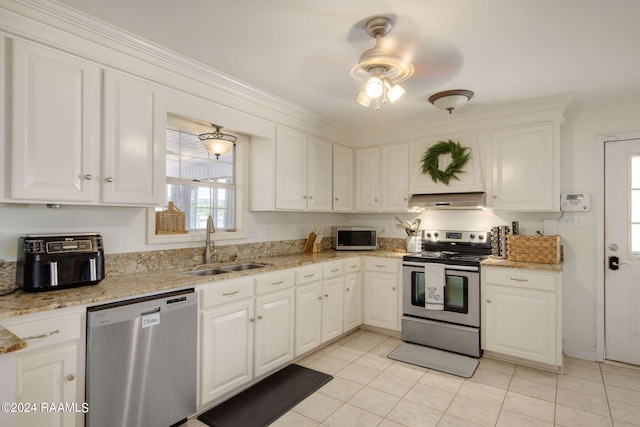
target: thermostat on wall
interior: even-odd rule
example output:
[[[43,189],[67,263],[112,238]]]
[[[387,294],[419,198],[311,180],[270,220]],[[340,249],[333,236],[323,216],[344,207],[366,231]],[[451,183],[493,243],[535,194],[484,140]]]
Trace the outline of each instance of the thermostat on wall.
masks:
[[[563,193],[561,196],[561,211],[589,211],[590,207],[590,198],[589,194],[583,193]]]

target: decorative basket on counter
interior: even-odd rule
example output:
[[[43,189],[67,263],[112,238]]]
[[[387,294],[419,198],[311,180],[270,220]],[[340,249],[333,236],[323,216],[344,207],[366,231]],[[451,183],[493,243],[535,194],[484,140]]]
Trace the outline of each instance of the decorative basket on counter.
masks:
[[[156,212],[156,234],[186,234],[185,225],[185,213],[181,211],[174,203],[170,201],[166,210],[158,212]]]
[[[549,236],[508,235],[508,259],[512,261],[518,261],[551,264],[559,264],[562,260],[562,248],[559,235]]]

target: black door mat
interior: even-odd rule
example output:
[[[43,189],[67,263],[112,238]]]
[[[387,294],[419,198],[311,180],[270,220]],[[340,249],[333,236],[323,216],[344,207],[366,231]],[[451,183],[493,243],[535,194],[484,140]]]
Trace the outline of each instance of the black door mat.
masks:
[[[466,378],[472,377],[478,365],[478,359],[437,349],[425,346],[405,342],[387,356],[389,358],[427,368],[432,369]]]
[[[266,426],[272,423],[293,407],[317,390],[333,378],[329,375],[294,364],[291,364],[266,378],[239,394],[206,412],[198,416],[198,420],[212,427],[237,427]]]

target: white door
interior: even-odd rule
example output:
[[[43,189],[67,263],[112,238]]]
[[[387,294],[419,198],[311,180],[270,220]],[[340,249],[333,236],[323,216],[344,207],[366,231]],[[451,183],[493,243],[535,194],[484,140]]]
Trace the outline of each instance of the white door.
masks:
[[[276,368],[293,359],[294,355],[294,295],[293,290],[290,289],[282,292],[272,293],[256,298],[255,303],[256,304],[254,370],[254,377],[260,376]]]
[[[622,141],[606,142],[605,147],[605,228],[605,337],[606,359],[640,365],[640,139]]]

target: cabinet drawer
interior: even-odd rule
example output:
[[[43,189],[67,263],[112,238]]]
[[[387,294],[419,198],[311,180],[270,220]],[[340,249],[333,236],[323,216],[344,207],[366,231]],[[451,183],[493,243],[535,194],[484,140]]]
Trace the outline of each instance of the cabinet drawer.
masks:
[[[295,284],[300,285],[313,282],[318,281],[322,279],[322,267],[318,265],[314,265],[312,266],[296,269],[295,274]]]
[[[343,262],[343,268],[345,273],[350,273],[359,272],[361,268],[361,263],[360,258],[351,258],[353,259],[348,259]]]
[[[256,294],[259,295],[274,291],[293,287],[295,274],[293,270],[282,270],[282,271],[266,274],[256,278]]]
[[[61,316],[49,317],[6,326],[6,328],[14,334],[27,342],[27,347],[24,351],[28,351],[54,345],[65,342],[77,340],[81,339],[82,317],[80,312]]]
[[[221,282],[214,282],[201,290],[201,307],[205,308],[237,301],[247,298],[252,297],[254,292],[254,280],[252,279],[243,278],[239,280],[233,280]]]
[[[343,262],[341,261],[337,261],[335,262],[325,263],[323,266],[323,278],[328,279],[326,278],[331,278],[342,275],[344,271]]]
[[[365,261],[365,269],[368,271],[384,272],[393,273],[398,273],[399,269],[399,264],[398,260],[390,259],[379,257],[373,258],[367,258]]]
[[[555,274],[548,274],[540,273],[529,270],[510,268],[483,268],[484,279],[488,283],[525,288],[529,288],[552,291],[556,291],[557,283]]]

